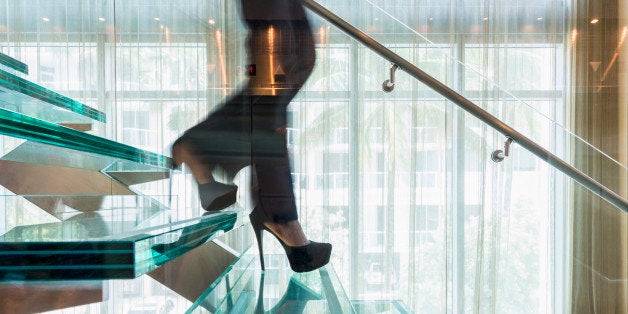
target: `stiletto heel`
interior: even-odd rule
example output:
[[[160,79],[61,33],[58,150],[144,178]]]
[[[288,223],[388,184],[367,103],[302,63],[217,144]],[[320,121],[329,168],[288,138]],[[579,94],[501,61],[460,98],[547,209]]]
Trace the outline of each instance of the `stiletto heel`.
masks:
[[[179,166],[176,162],[174,156],[174,143],[171,150],[171,162],[169,172],[169,183],[168,202],[169,208],[172,208],[172,204],[173,186],[173,180],[175,171]]]
[[[171,168],[169,171],[169,183],[168,202],[168,207],[171,208],[172,208],[172,198],[173,184],[174,168]]]
[[[253,227],[258,244],[261,265],[263,271],[265,270],[264,263],[262,237],[262,231],[266,231],[273,235],[281,244],[284,249],[290,264],[291,269],[295,272],[306,272],[314,270],[326,265],[329,261],[332,249],[332,245],[328,243],[320,243],[312,241],[307,245],[294,247],[289,246],[264,224],[265,221],[268,221],[260,209],[256,207],[249,215],[252,227]]]
[[[258,246],[258,250],[260,258],[261,268],[263,272],[265,269],[264,257],[263,252],[263,238],[262,231],[264,227],[262,223],[257,219],[253,217],[253,213],[252,212],[249,216],[254,232]]]

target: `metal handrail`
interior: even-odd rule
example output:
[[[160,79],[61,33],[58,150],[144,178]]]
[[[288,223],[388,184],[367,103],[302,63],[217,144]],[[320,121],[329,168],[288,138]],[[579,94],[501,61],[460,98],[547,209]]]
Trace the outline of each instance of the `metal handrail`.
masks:
[[[325,8],[313,0],[303,0],[304,6],[334,25],[355,39],[371,49],[415,78],[498,131],[573,179],[628,214],[628,201],[606,187],[564,161],[489,113],[447,86],[426,73],[408,61],[387,48],[374,39]]]

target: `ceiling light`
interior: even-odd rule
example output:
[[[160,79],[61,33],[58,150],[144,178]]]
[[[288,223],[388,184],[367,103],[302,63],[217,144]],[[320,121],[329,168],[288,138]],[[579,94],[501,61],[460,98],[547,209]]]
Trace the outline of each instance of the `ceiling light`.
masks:
[[[45,17],[44,17],[41,19],[45,22],[49,22],[51,20],[49,18]]]
[[[595,24],[599,22],[599,19],[598,18],[595,18],[591,19],[590,23],[593,24]]]

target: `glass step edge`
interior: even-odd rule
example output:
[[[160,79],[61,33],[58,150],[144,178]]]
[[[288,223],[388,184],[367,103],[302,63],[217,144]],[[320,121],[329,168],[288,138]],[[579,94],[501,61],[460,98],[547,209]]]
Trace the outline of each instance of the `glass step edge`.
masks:
[[[7,281],[83,280],[132,279],[147,273],[197,247],[243,225],[246,218],[242,211],[217,212],[209,217],[203,217],[176,223],[177,227],[171,228],[172,224],[168,224],[138,231],[137,235],[108,241],[98,240],[45,242],[0,242],[0,282]],[[171,255],[156,253],[151,249],[156,245],[164,242],[169,243],[183,229],[195,226],[194,222],[200,223],[203,228],[194,230],[199,236],[191,240],[198,242],[190,246],[188,241],[182,243],[186,248]]]
[[[28,65],[12,57],[1,52],[0,53],[0,64],[1,64],[7,67],[20,72],[24,74],[28,75],[29,71],[28,69]]]
[[[44,246],[64,245],[68,243],[78,243],[118,241],[138,241],[159,235],[168,234],[168,236],[157,239],[163,242],[172,240],[173,233],[185,231],[189,233],[214,222],[221,222],[218,217],[240,212],[242,208],[236,205],[219,212],[205,212],[202,216],[187,210],[180,212],[169,208],[165,204],[171,196],[167,195],[102,194],[39,194],[35,195],[4,195],[2,201],[7,207],[7,218],[9,226],[0,237],[0,245],[4,245],[5,252],[12,247],[23,251],[25,246],[42,250]],[[24,221],[24,224],[17,223],[18,216],[33,216],[41,213],[45,216]],[[52,203],[55,208],[39,209],[36,204]],[[86,207],[75,206],[88,203]]]
[[[15,288],[18,292],[8,293],[7,297],[18,295],[20,299],[20,305],[14,304],[3,312],[14,313],[73,313],[184,313],[191,307],[194,300],[190,300],[171,287],[157,280],[148,273],[133,279],[87,280],[65,281],[43,281],[2,283],[4,288]],[[48,302],[40,305],[43,295]],[[85,299],[86,295],[93,297]]]
[[[248,217],[244,210],[240,209],[234,211],[210,212],[206,212],[200,219],[196,219],[191,224],[189,220],[185,221],[185,225],[181,224],[177,224],[170,232],[164,233],[159,237],[153,237],[148,243],[150,246],[150,255],[136,255],[136,264],[138,268],[137,274],[146,273],[147,268],[150,270],[154,269],[153,265],[159,266],[164,264],[179,257],[210,240],[214,239],[238,228],[246,224]],[[172,241],[173,236],[181,231],[176,240]],[[141,252],[149,252],[147,249]]]
[[[151,152],[143,150],[124,144],[62,126],[49,122],[31,117],[15,112],[0,108],[0,134],[24,139],[46,144],[68,148],[75,150],[132,161],[138,163],[170,169],[172,162],[171,158]]]
[[[107,121],[104,113],[79,102],[22,78],[0,69],[0,86],[10,92],[15,92],[14,95],[18,97],[21,95],[25,95],[37,100],[62,108],[97,121],[105,123]]]

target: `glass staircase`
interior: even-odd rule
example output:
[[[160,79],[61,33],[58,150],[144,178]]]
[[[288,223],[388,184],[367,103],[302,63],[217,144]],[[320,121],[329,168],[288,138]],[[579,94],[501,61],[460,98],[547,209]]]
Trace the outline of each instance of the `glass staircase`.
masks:
[[[238,205],[219,213],[174,212],[167,203],[177,203],[177,195],[151,195],[137,186],[143,183],[162,182],[170,177],[171,160],[167,157],[78,131],[67,126],[107,121],[102,113],[23,79],[9,70],[1,70],[0,143],[4,143],[0,164],[2,185],[6,188],[0,202],[3,206],[5,219],[1,223],[0,295],[2,308],[12,312],[36,311],[123,313],[256,313],[260,312],[319,313],[413,313],[403,299],[349,300],[341,281],[346,272],[358,272],[340,264],[337,272],[332,265],[308,274],[292,274],[282,254],[268,258],[267,270],[262,274],[246,226],[246,210]],[[538,137],[539,144],[565,160],[571,160],[573,151],[582,151],[614,170],[611,176],[626,176],[626,167],[575,136],[539,109],[522,102],[499,86],[448,55],[439,55],[447,66],[466,70],[469,80],[492,86],[494,92],[504,96],[499,102],[482,104],[483,108],[536,141],[537,132],[529,127],[533,124],[554,135],[552,142]],[[520,202],[508,209],[517,214],[542,211],[564,206],[563,201],[521,189],[532,184],[540,184],[539,189],[555,189],[543,180],[549,175],[556,181],[577,184],[552,167],[540,166],[543,172],[520,179],[501,173],[506,164],[485,182],[471,176],[465,180],[504,187],[484,197],[496,199],[477,210],[481,215],[472,223],[489,225],[491,219],[509,221],[494,210],[512,197]],[[504,140],[500,134],[486,131],[487,126],[467,116],[460,110],[454,109],[463,125],[460,132],[472,137],[482,132],[488,138],[482,145],[493,144],[500,148]],[[456,251],[456,242],[453,246],[453,260],[440,261],[445,252],[432,261],[454,264],[454,272],[435,280],[448,284],[464,277],[465,259],[472,259],[464,247]],[[327,3],[323,1],[324,6],[341,14],[344,19],[362,29],[353,3]],[[543,229],[546,225],[538,226],[526,216],[519,216],[514,231],[529,237],[529,247],[537,245],[525,226]],[[583,192],[598,205],[609,219],[621,219],[622,213],[591,192]],[[382,10],[381,23],[404,29],[403,24]],[[551,260],[558,264],[570,257],[568,251],[559,247]],[[484,240],[499,247],[500,224]],[[461,237],[470,226],[448,225],[448,232]],[[509,254],[501,259],[488,261],[509,270]],[[548,213],[552,222],[570,219],[563,212]],[[516,149],[516,154],[531,159],[537,158],[525,150]],[[7,302],[11,298],[29,300],[48,300],[52,302]],[[388,73],[388,63],[372,55],[372,59],[382,61],[381,73]],[[397,83],[399,92],[408,92],[411,88],[401,81]],[[459,165],[449,157],[442,163],[453,169]],[[0,61],[15,70],[15,63],[0,55]],[[487,159],[487,153],[472,151],[467,155]],[[419,286],[414,291],[429,297],[433,293]],[[460,312],[466,309],[462,303],[447,304]],[[482,238],[468,240],[479,251]],[[522,110],[534,123],[517,119]],[[446,212],[454,216],[461,214],[448,207]],[[461,198],[478,191],[468,188]],[[432,45],[426,38],[416,37],[427,45]],[[416,32],[406,29],[409,36],[418,36]],[[462,90],[469,99],[479,98]],[[586,168],[578,169],[596,178]],[[526,273],[542,272],[525,268]],[[590,267],[589,263],[582,261],[583,267]],[[424,278],[416,274],[418,283]],[[372,5],[369,1],[358,5]]]
[[[106,121],[103,113],[24,79],[8,70],[0,70],[0,143],[4,144],[0,164],[2,193],[0,200],[4,217],[0,224],[0,307],[9,312],[64,312],[89,311],[119,313],[153,313],[167,311],[194,313],[312,312],[349,313],[354,311],[331,266],[309,274],[292,274],[283,254],[276,255],[270,261],[265,279],[257,263],[257,252],[250,252],[251,237],[243,226],[248,222],[248,210],[238,204],[219,212],[174,211],[170,206],[179,202],[177,195],[148,195],[141,185],[156,182],[162,187],[171,176],[171,158],[93,135],[70,127]],[[20,62],[2,54],[0,61],[7,68],[27,69]],[[171,177],[177,184],[186,179],[176,170]],[[13,297],[22,301],[9,302]],[[276,296],[285,288],[283,296]]]

